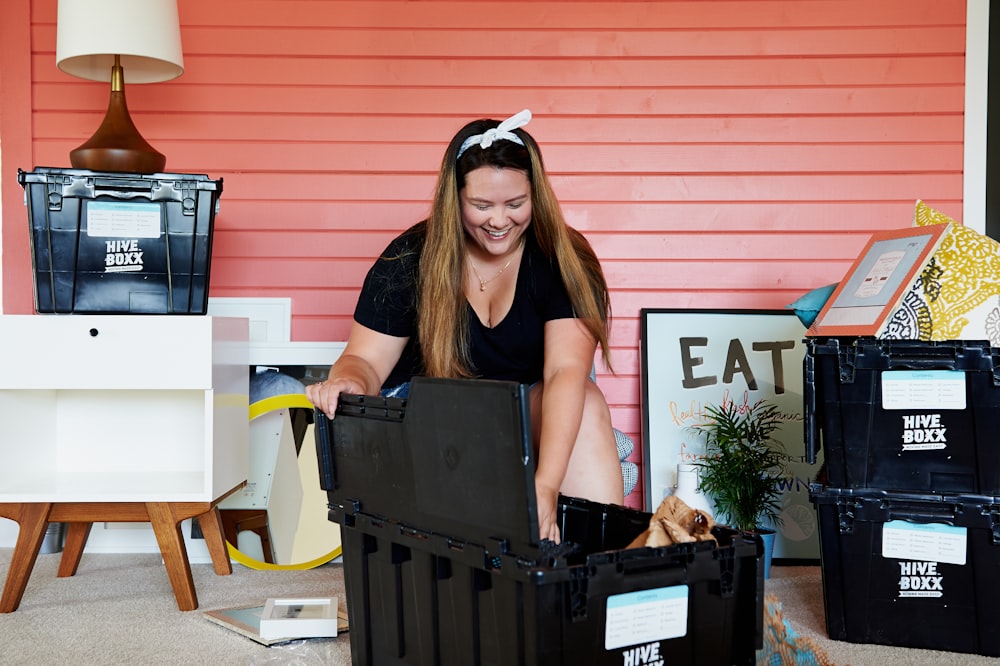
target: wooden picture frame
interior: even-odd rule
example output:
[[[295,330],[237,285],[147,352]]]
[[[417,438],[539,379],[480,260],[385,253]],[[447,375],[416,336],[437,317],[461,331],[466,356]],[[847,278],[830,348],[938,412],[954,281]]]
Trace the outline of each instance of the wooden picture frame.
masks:
[[[879,336],[906,294],[910,291],[945,236],[952,228],[952,224],[936,224],[875,232],[817,316],[806,335],[818,337],[859,336]]]

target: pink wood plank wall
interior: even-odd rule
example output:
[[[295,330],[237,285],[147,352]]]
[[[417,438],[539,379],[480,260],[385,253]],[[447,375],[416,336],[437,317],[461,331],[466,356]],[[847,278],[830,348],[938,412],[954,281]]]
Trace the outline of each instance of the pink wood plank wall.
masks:
[[[613,291],[615,376],[600,370],[599,381],[611,400],[616,425],[641,440],[639,310],[645,307],[779,308],[813,287],[839,280],[872,229],[908,226],[917,197],[959,219],[962,193],[965,2],[940,0],[516,1],[179,0],[187,72],[172,83],[127,88],[132,115],[147,139],[168,156],[168,171],[206,173],[225,182],[215,239],[211,293],[216,296],[291,296],[294,340],[344,340],[360,281],[372,259],[392,236],[424,215],[443,148],[459,125],[476,116],[504,117],[528,106],[537,115],[528,128],[540,142],[570,223],[585,232],[602,259]],[[4,311],[31,311],[29,278],[12,169],[37,165],[68,166],[68,152],[97,128],[107,102],[106,87],[65,76],[54,67],[56,0],[42,0],[23,0],[4,8],[24,29],[6,28],[4,92]],[[20,118],[30,142],[11,132]]]

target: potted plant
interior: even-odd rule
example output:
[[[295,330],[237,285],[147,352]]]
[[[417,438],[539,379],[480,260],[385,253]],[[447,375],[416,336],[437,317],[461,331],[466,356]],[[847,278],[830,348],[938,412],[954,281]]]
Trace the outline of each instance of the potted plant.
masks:
[[[700,490],[713,500],[717,521],[745,532],[762,534],[766,549],[773,549],[774,530],[765,525],[781,525],[780,506],[786,458],[783,448],[773,435],[781,427],[781,414],[777,406],[764,399],[750,405],[725,402],[720,406],[706,405],[705,410],[709,418],[703,423],[691,426],[690,430],[704,437],[706,448],[705,456],[694,463],[698,469]],[[769,573],[770,550],[766,550],[764,569],[766,578]]]

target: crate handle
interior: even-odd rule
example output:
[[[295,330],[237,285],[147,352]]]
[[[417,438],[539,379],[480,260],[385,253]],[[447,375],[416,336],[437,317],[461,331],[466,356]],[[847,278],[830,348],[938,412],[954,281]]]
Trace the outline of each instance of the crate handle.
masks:
[[[804,413],[803,430],[806,462],[811,465],[816,463],[819,448],[818,421],[816,410],[815,361],[813,355],[806,355],[803,365],[804,385]]]
[[[909,521],[946,522],[953,524],[956,518],[957,512],[953,505],[943,505],[939,507],[929,508],[925,505],[916,507],[911,504],[894,504],[890,501],[887,506],[887,521],[895,519]]]
[[[142,179],[114,179],[96,178],[94,181],[94,190],[112,189],[117,190],[123,189],[138,190],[147,192],[151,191],[153,181]]]
[[[890,509],[887,520],[903,520],[913,522],[935,522],[939,523],[944,522],[950,524],[954,523],[955,517],[954,512],[934,513],[936,512],[910,511],[897,512]]]
[[[330,434],[332,426],[328,417],[319,408],[315,408],[313,417],[315,426],[314,437],[318,461],[320,486],[324,491],[337,490],[335,462],[331,448],[333,443]]]
[[[950,370],[955,369],[955,358],[928,356],[930,357],[899,359],[890,359],[889,365],[889,369],[933,370],[938,369]]]

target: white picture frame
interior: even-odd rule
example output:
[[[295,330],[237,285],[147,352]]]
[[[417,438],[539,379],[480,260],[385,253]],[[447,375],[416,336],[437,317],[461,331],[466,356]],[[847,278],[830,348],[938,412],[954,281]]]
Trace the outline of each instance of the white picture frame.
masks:
[[[336,637],[338,628],[338,597],[328,598],[267,598],[260,620],[260,636],[265,639],[288,638],[307,638]]]
[[[204,611],[203,617],[213,623],[237,633],[262,645],[269,646],[300,639],[302,637],[287,637],[263,638],[260,633],[260,624],[264,611],[264,605],[255,604]],[[349,617],[346,610],[338,609],[338,635],[345,634],[349,629]]]

